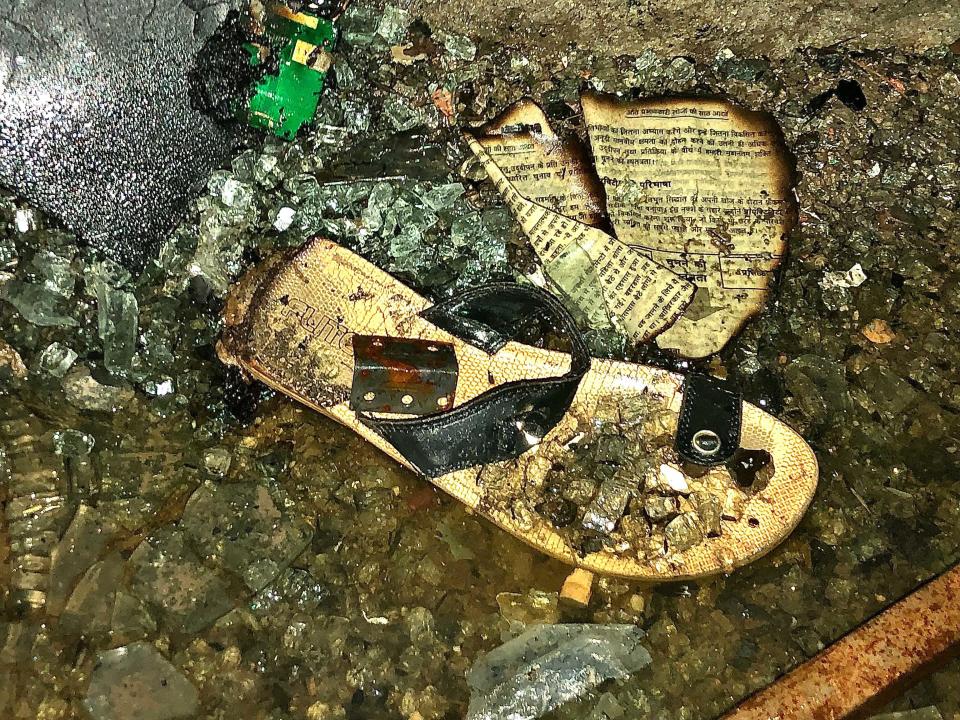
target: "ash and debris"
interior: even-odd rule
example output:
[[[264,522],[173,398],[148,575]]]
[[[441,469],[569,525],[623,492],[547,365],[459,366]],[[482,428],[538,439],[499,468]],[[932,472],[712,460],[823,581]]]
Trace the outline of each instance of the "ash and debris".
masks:
[[[334,86],[323,96],[316,129],[290,145],[268,140],[244,150],[218,172],[141,275],[129,275],[13,196],[0,197],[0,584],[4,599],[0,619],[0,716],[14,718],[116,718],[125,678],[133,678],[166,716],[188,711],[194,688],[199,717],[304,718],[462,718],[471,696],[466,674],[482,656],[533,624],[573,621],[641,626],[652,663],[628,677],[604,684],[549,712],[555,718],[654,716],[680,720],[714,716],[960,558],[960,378],[960,276],[957,239],[960,57],[947,46],[912,54],[896,51],[798,50],[773,60],[721,52],[715,57],[593,55],[579,47],[540,56],[433,31],[410,11],[358,3],[343,17]],[[588,609],[568,608],[555,596],[567,570],[467,512],[330,421],[236,378],[214,358],[224,291],[256,259],[319,232],[347,245],[434,298],[489,278],[529,273],[533,258],[490,184],[482,180],[448,126],[487,119],[525,93],[541,103],[558,125],[577,130],[576,95],[582,85],[637,94],[713,92],[774,113],[798,162],[801,217],[774,301],[712,365],[800,431],[819,454],[822,484],[798,532],[772,554],[730,576],[658,587],[600,578]],[[960,713],[960,667],[954,664],[895,703],[892,711],[935,705],[944,718]],[[616,339],[593,336],[594,351],[624,356]],[[161,678],[184,690],[170,702]]]
[[[530,482],[520,460],[485,467],[477,481],[483,493],[477,508],[485,512],[510,512],[516,516],[541,518],[561,536],[573,552],[582,557],[604,551],[650,563],[673,558],[710,538],[722,535],[722,520],[733,522],[743,519],[743,509],[752,494],[765,488],[775,469],[769,452],[740,450],[724,465],[712,468],[682,462],[673,447],[673,416],[663,410],[662,398],[645,393],[621,400],[614,412],[591,418],[579,418],[569,440],[543,444],[539,454],[550,466],[541,482]]]

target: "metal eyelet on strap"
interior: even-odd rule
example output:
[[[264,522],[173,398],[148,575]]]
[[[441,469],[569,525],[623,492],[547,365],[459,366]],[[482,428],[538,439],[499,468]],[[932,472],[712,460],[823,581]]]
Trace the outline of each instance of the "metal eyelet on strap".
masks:
[[[675,442],[675,447],[682,460],[701,465],[717,465],[729,459],[739,446],[741,421],[742,401],[739,394],[731,389],[725,382],[712,377],[693,374],[684,378],[683,397]]]
[[[711,430],[699,430],[693,435],[692,442],[693,447],[701,454],[708,457],[712,457],[718,453],[722,445],[720,438],[717,433]]]

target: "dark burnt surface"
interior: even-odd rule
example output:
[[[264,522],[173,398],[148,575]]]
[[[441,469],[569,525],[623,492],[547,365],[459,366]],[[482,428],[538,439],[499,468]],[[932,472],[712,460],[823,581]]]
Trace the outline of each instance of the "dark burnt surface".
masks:
[[[153,2],[149,0],[66,0],[55,3],[2,3],[0,29],[0,183],[62,221],[81,238],[132,269],[142,267],[177,221],[186,202],[203,186],[210,171],[228,158],[234,146],[234,129],[219,125],[190,106],[187,73],[206,34],[216,26],[222,6],[198,0],[184,4]]]

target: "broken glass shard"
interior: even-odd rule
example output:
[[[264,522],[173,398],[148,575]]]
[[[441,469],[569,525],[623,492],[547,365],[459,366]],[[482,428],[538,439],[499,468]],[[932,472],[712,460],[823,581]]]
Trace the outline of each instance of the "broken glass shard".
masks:
[[[387,42],[393,44],[397,43],[402,40],[412,19],[407,11],[392,5],[387,5],[383,11],[376,29],[376,33]]]
[[[103,518],[99,510],[86,504],[80,504],[60,542],[52,549],[51,556],[49,586],[47,600],[47,610],[54,615],[59,615],[66,604],[75,584],[99,557],[111,538],[115,529],[111,523]]]
[[[149,643],[138,642],[101,653],[94,667],[84,705],[94,720],[171,720],[193,716],[199,707],[198,693],[195,687]]]
[[[53,432],[53,437],[54,447],[57,454],[75,458],[88,455],[92,450],[95,444],[94,437],[86,433],[71,429]]]
[[[384,104],[383,112],[391,128],[397,132],[404,132],[427,124],[427,117],[423,109],[414,106],[406,99],[396,95],[391,95]]]
[[[42,372],[57,377],[63,377],[77,358],[78,354],[71,348],[59,342],[53,342],[44,349],[38,360],[38,369]]]
[[[236,208],[242,211],[247,209],[250,205],[253,199],[253,193],[251,187],[232,177],[228,177],[223,183],[220,194],[220,199],[223,204],[231,208]]]
[[[445,50],[454,58],[459,60],[472,61],[476,57],[477,49],[476,45],[469,37],[439,32],[437,35]]]
[[[111,372],[121,374],[129,369],[135,353],[139,318],[139,309],[137,299],[132,293],[118,288],[130,281],[130,273],[123,268],[109,260],[89,265],[85,274],[86,293],[96,298],[98,314],[98,333],[103,345],[104,364]]]
[[[636,484],[616,475],[602,482],[596,496],[584,515],[583,522],[584,527],[603,533],[611,533],[623,515],[629,500],[636,488]]]
[[[62,257],[48,250],[41,250],[34,255],[31,261],[31,265],[35,278],[42,282],[44,287],[51,292],[65,298],[71,297],[74,291],[76,282],[76,274],[72,268],[70,258]]]
[[[103,345],[104,361],[106,366],[111,372],[120,373],[128,370],[135,354],[139,314],[137,299],[132,293],[104,286],[98,293],[98,322],[99,334]]]
[[[143,638],[156,631],[156,623],[139,599],[124,591],[117,591],[111,619],[111,628],[115,637],[128,641]]]
[[[644,632],[633,625],[584,625],[535,626],[481,658],[469,671],[467,678],[472,690],[467,716],[468,720],[497,720],[508,717],[514,720],[533,720],[569,701],[583,695],[606,680],[624,679],[651,662],[651,656],[642,644]]]
[[[276,503],[266,487],[252,484],[235,484],[221,485],[206,483],[193,494],[184,511],[181,525],[191,544],[207,557],[216,558],[217,564],[242,578],[251,591],[258,591],[270,582],[300,554],[311,540],[313,532],[309,523]]]
[[[115,592],[123,574],[124,562],[118,552],[112,552],[89,568],[72,593],[60,618],[60,629],[69,634],[82,634],[88,636],[107,632],[111,626]]]
[[[423,199],[426,204],[435,211],[439,211],[453,206],[456,202],[465,192],[465,188],[460,183],[452,183],[442,185],[434,186],[423,195]]]
[[[241,598],[231,591],[229,582],[214,569],[207,566],[185,541],[184,533],[175,528],[167,528],[156,533],[140,544],[128,560],[128,567],[131,574],[130,591],[163,621],[164,625],[171,630],[189,633],[198,632],[232,609]]]
[[[79,324],[76,319],[62,313],[60,309],[62,297],[39,284],[26,283],[20,280],[15,279],[0,288],[0,296],[14,306],[27,321],[39,326],[75,326]]]
[[[348,44],[356,46],[365,46],[370,45],[377,41],[379,26],[382,16],[375,8],[354,3],[350,5],[341,17],[342,36]]]

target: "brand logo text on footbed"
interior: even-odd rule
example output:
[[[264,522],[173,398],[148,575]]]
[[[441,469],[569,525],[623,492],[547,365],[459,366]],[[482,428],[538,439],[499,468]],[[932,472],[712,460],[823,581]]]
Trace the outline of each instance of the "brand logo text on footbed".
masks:
[[[335,319],[323,313],[313,306],[297,298],[286,298],[286,302],[279,301],[282,306],[281,315],[285,317],[293,317],[300,326],[318,340],[323,343],[336,346],[347,353],[351,352],[351,346],[353,333],[348,330],[340,319]]]

